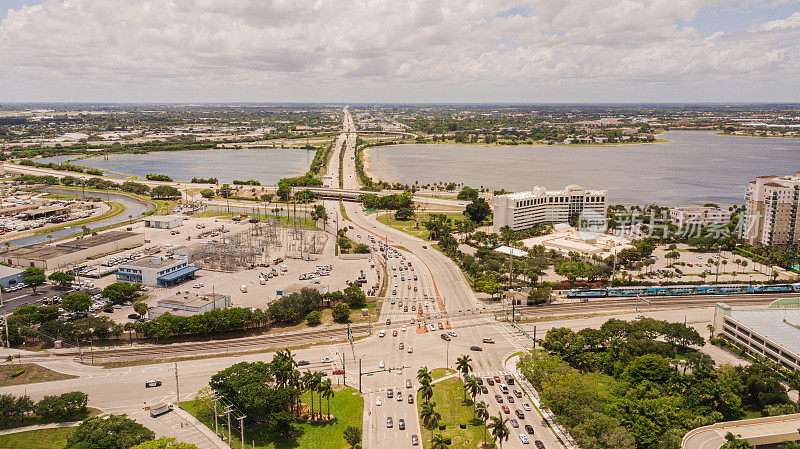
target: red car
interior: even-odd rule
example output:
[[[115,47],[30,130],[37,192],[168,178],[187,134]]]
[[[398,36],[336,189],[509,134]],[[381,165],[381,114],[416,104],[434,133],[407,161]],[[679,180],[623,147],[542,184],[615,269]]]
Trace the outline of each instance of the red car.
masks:
[[[504,413],[509,414],[510,412],[510,410],[508,406],[504,405],[500,407],[502,409]]]
[[[346,372],[342,369],[337,369],[333,371],[334,376],[335,375],[341,375],[345,373]]]
[[[494,376],[493,378],[495,382],[500,383],[501,383],[501,380],[499,376]]]
[[[393,335],[395,338],[398,334],[397,330],[394,330],[392,335]]]

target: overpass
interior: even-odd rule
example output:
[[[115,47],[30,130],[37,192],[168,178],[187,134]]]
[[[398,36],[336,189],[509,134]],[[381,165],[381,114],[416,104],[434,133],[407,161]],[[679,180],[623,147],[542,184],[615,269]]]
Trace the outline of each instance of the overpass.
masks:
[[[681,449],[719,449],[725,442],[725,436],[728,432],[740,436],[754,446],[758,446],[790,441],[800,440],[800,413],[794,414],[717,423],[691,430],[682,439]]]

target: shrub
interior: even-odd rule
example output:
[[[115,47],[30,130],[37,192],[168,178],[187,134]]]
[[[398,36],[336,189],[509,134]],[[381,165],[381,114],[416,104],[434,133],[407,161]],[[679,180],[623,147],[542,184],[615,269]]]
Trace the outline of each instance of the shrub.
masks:
[[[311,326],[315,326],[321,324],[321,312],[319,311],[312,311],[306,315],[306,320],[308,325]]]
[[[14,378],[24,374],[25,370],[24,368],[20,368],[22,369],[15,370],[11,375],[12,378]]]

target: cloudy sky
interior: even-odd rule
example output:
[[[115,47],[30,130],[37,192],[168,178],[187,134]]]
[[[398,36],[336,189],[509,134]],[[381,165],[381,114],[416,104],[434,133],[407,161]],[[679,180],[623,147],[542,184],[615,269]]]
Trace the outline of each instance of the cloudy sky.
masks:
[[[0,101],[218,102],[223,101],[406,102],[697,102],[720,101],[800,101],[800,0],[429,0],[0,0]]]

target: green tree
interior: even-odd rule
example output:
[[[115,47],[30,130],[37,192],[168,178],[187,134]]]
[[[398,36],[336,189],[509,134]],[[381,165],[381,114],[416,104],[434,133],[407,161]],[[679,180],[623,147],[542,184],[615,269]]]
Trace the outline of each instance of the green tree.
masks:
[[[456,364],[456,370],[461,373],[463,379],[466,380],[467,377],[472,370],[473,369],[471,363],[472,362],[471,357],[467,354],[457,357]],[[463,402],[466,403],[467,399],[467,385],[465,381],[463,387],[464,391],[464,395]]]
[[[343,298],[347,303],[348,307],[352,309],[363,308],[366,304],[366,295],[358,284],[353,284],[344,289],[343,294]]]
[[[344,439],[351,448],[355,448],[357,446],[361,443],[362,435],[362,428],[353,426],[348,426],[343,432]]]
[[[414,213],[413,209],[408,207],[398,209],[395,213],[395,218],[398,220],[407,220],[413,217]]]
[[[361,243],[359,243],[354,246],[353,251],[354,254],[368,254],[370,253],[370,249],[368,245]]]
[[[441,414],[435,410],[436,402],[427,402],[420,408],[420,418],[424,426],[431,429],[436,428],[441,420]]]
[[[426,379],[420,380],[419,393],[425,403],[428,404],[433,395],[433,391],[431,383]]]
[[[350,318],[350,310],[346,304],[342,303],[337,303],[339,304],[334,305],[332,311],[332,316],[335,322],[342,323],[348,322]]]
[[[484,441],[483,446],[486,447],[487,445],[487,422],[489,418],[489,413],[488,406],[485,402],[481,401],[476,405],[475,410],[476,417],[483,423],[484,431]]]
[[[128,449],[138,444],[154,439],[154,433],[142,425],[128,418],[124,415],[109,415],[109,416],[89,418],[82,423],[68,439],[65,449]]]
[[[440,434],[437,433],[432,436],[431,443],[431,449],[446,449],[447,445],[448,439]]]
[[[137,283],[120,282],[116,282],[109,285],[102,290],[101,294],[115,304],[120,304],[134,299],[138,296],[141,285]]]
[[[214,191],[211,189],[201,189],[200,192],[201,196],[208,199],[213,198],[215,195]]]
[[[0,424],[4,427],[14,424],[22,420],[26,414],[32,410],[33,404],[29,396],[28,395],[17,397],[11,394],[0,394]]]
[[[753,449],[753,447],[748,441],[741,438],[741,435],[735,435],[728,431],[725,436],[725,443],[719,449]]]
[[[74,420],[82,417],[87,411],[87,406],[88,394],[78,391],[74,391],[55,396],[44,396],[34,407],[35,413],[43,420],[47,422],[64,421]]]
[[[44,283],[46,279],[43,269],[36,267],[29,267],[24,270],[23,275],[23,279],[26,285],[31,288],[34,294],[36,293],[36,288]]]
[[[307,324],[310,326],[316,326],[320,324],[321,324],[321,312],[319,311],[312,311],[307,314],[306,317]]]
[[[90,296],[86,293],[74,293],[67,295],[63,298],[61,306],[66,310],[72,312],[87,312],[91,305],[91,300]]]
[[[136,302],[133,307],[134,311],[141,316],[144,317],[147,315],[148,308],[146,304],[142,301],[138,302]]]
[[[485,199],[481,198],[476,198],[466,206],[464,213],[472,222],[479,224],[483,222],[492,212],[491,207]]]
[[[152,189],[150,193],[151,197],[155,199],[166,199],[177,198],[181,196],[180,192],[174,187],[165,185],[161,185]]]
[[[472,201],[476,200],[479,196],[479,192],[475,189],[468,186],[464,186],[458,194],[457,197],[458,200],[467,201]]]
[[[70,274],[64,272],[56,271],[51,274],[48,278],[52,281],[58,284],[61,288],[65,289],[69,288],[74,280],[74,276]]]

